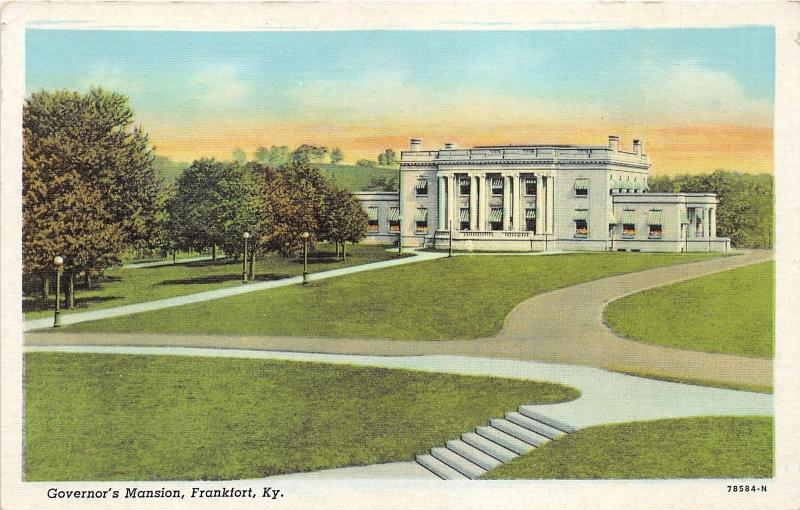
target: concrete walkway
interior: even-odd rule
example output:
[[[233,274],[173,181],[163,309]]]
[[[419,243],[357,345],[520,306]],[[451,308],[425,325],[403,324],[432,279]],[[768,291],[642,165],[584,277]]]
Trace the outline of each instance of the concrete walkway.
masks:
[[[753,252],[735,256],[687,264],[659,268],[602,279],[535,296],[518,305],[509,315],[501,332],[494,338],[429,342],[370,339],[230,336],[199,335],[95,334],[54,332],[26,334],[26,344],[63,344],[132,345],[204,347],[217,347],[306,352],[403,356],[410,355],[453,355],[545,361],[594,366],[620,370],[636,370],[710,381],[768,386],[772,384],[772,360],[673,349],[650,345],[618,337],[602,323],[602,312],[607,303],[633,293],[771,259],[772,252]]]
[[[129,269],[144,268],[157,267],[171,265],[178,265],[186,263],[196,262],[200,261],[211,260],[213,256],[207,255],[205,256],[200,256],[188,258],[177,259],[175,263],[173,263],[172,259],[149,262],[134,263],[121,265],[123,269]]]
[[[224,298],[242,294],[298,284],[302,283],[302,276],[298,276],[271,281],[258,282],[175,297],[78,313],[62,313],[61,318],[62,325],[67,325],[174,307],[189,304]],[[446,257],[447,253],[417,252],[406,250],[414,256],[352,266],[333,270],[311,273],[308,277],[309,281],[321,280],[349,274],[402,265]],[[31,331],[52,328],[53,322],[52,317],[23,322],[23,331]]]
[[[515,379],[552,382],[574,387],[582,393],[575,401],[558,404],[526,406],[538,413],[578,428],[610,423],[694,416],[732,416],[773,415],[773,395],[687,385],[639,378],[591,367],[515,360],[451,356],[404,356],[392,357],[283,352],[250,350],[164,347],[83,346],[30,346],[25,349],[29,352],[66,352],[128,354],[142,354],[267,359],[318,362],[467,375],[494,376]],[[388,477],[415,478],[419,476],[429,476],[406,463],[393,463],[295,475],[292,477],[331,478],[362,477]]]

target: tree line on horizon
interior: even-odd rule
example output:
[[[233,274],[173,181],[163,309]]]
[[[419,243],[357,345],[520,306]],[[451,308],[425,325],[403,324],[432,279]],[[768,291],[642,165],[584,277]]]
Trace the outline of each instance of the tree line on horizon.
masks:
[[[291,160],[278,166],[255,162],[222,162],[211,159],[198,159],[182,172],[173,186],[164,187],[155,170],[155,155],[145,132],[134,124],[134,114],[126,96],[96,88],[84,94],[75,91],[35,92],[26,99],[23,109],[23,236],[22,257],[24,277],[38,281],[43,298],[47,297],[56,254],[62,256],[67,307],[74,303],[74,280],[83,273],[88,288],[92,278],[121,263],[123,255],[132,248],[171,250],[215,250],[218,245],[229,256],[238,257],[244,243],[243,232],[251,233],[252,253],[277,252],[284,256],[294,256],[303,245],[302,232],[308,232],[311,248],[318,241],[329,241],[343,247],[346,242],[357,242],[366,235],[367,216],[352,193],[335,186],[305,160]]]

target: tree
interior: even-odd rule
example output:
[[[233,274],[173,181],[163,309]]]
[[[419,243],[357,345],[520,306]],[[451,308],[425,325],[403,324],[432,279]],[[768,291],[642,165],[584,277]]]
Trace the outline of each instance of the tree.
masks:
[[[52,269],[55,254],[65,258],[64,272],[67,282],[67,307],[74,301],[74,277],[80,273],[94,274],[120,262],[125,247],[151,243],[157,223],[161,184],[155,173],[152,154],[147,135],[132,123],[134,114],[125,96],[96,88],[85,94],[73,91],[35,92],[26,100],[23,110],[23,267],[26,274],[36,274],[45,282]]]
[[[363,191],[380,191],[393,192],[399,190],[398,182],[398,178],[394,177],[388,178],[381,176],[376,176],[371,178],[369,182],[364,186]]]
[[[317,162],[321,161],[327,153],[328,151],[327,147],[321,146],[316,146],[308,144],[301,144],[292,154],[292,160],[296,162],[305,162],[307,163],[312,161]]]
[[[260,164],[265,165],[269,163],[269,159],[270,154],[269,149],[260,145],[254,153],[254,157],[253,160]]]
[[[396,152],[390,148],[385,150],[385,151],[378,155],[378,163],[383,166],[393,166],[396,162]]]
[[[310,166],[307,162],[293,161],[278,169],[262,168],[257,179],[261,199],[260,204],[259,245],[262,251],[270,250],[278,252],[284,256],[290,256],[299,252],[303,245],[302,232],[310,232],[309,242],[313,245],[317,238],[319,214],[323,207],[327,192],[328,182],[318,169]]]
[[[259,206],[259,197],[251,168],[237,163],[224,163],[209,159],[201,159],[193,163],[178,179],[174,195],[168,202],[167,230],[176,248],[182,249],[201,250],[210,248],[216,257],[216,246],[221,247],[227,255],[237,259],[242,250],[243,240],[242,235],[245,231],[254,229]]]
[[[242,165],[246,162],[247,158],[246,152],[242,149],[240,147],[236,147],[233,151],[233,160],[241,165]]]
[[[331,164],[336,165],[340,163],[343,159],[343,153],[341,149],[337,147],[336,147],[331,150],[330,156]]]
[[[370,168],[375,167],[375,162],[370,160],[365,159],[361,159],[357,161],[356,165],[361,167]]]
[[[348,190],[337,188],[330,188],[327,193],[323,207],[320,212],[319,226],[320,232],[320,239],[336,243],[338,256],[340,243],[343,255],[346,260],[345,242],[357,243],[366,236],[367,222],[368,218],[357,198]]]

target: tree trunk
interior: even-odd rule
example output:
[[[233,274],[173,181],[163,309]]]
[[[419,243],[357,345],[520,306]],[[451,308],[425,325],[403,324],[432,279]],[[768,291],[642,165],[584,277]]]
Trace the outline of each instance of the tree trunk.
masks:
[[[173,249],[172,254],[172,261],[173,265],[176,264],[176,250]]]
[[[91,274],[87,271],[83,274],[85,274],[85,286],[87,290],[91,289],[92,287],[92,279]]]
[[[339,241],[335,242],[336,246],[336,258],[338,259],[340,255],[340,247],[338,242]]]
[[[212,261],[215,261],[216,259],[216,245],[213,245],[212,248]]]
[[[254,281],[255,277],[255,253],[256,251],[254,246],[253,248],[249,254],[250,261],[249,262],[249,279]]]
[[[50,280],[49,276],[43,276],[42,279],[42,286],[41,291],[43,300],[47,300],[49,297]]]
[[[65,287],[65,297],[64,308],[67,309],[74,307],[74,275],[75,274],[71,273],[67,275],[66,274],[67,284]]]
[[[342,242],[342,258],[343,262],[346,262],[346,243],[344,242]]]

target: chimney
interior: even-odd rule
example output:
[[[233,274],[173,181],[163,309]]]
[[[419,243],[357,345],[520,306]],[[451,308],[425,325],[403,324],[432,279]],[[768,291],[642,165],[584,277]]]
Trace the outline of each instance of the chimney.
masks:
[[[614,135],[610,135],[609,138],[609,149],[616,152],[619,148],[619,137]]]
[[[421,151],[422,149],[422,143],[421,139],[417,138],[412,138],[410,141],[410,149],[412,152]]]
[[[444,149],[447,150],[451,150],[455,149],[455,143],[451,142],[448,142],[444,144]]]
[[[642,141],[638,139],[634,139],[633,142],[633,147],[634,153],[638,155],[642,155],[643,149]]]

